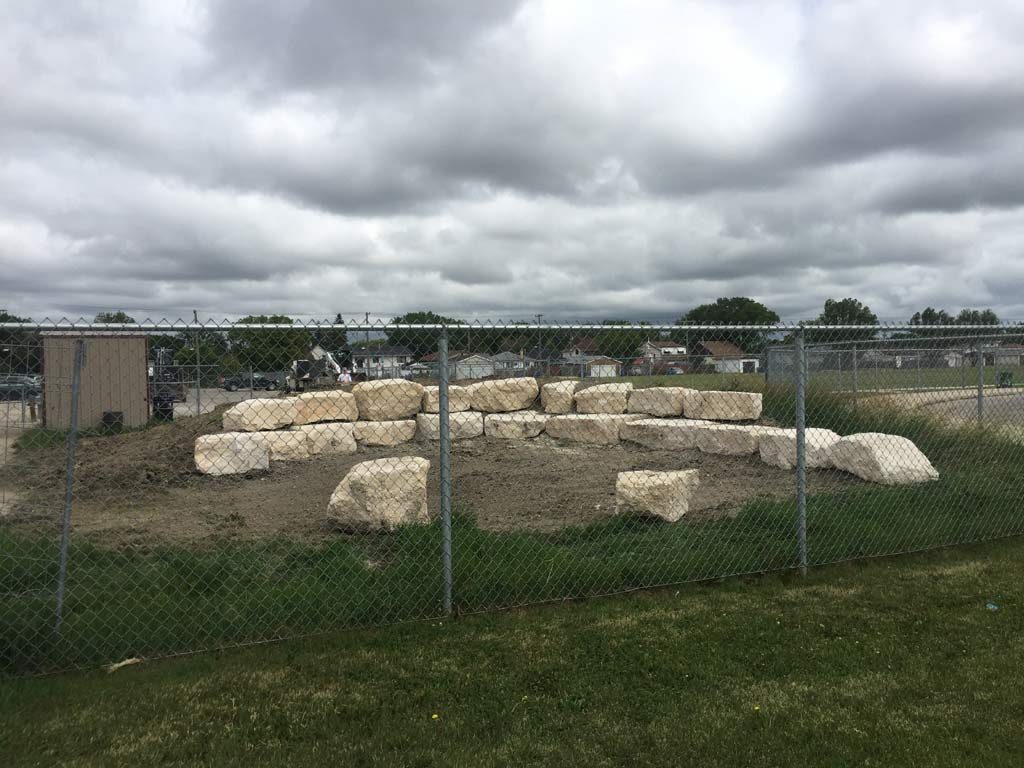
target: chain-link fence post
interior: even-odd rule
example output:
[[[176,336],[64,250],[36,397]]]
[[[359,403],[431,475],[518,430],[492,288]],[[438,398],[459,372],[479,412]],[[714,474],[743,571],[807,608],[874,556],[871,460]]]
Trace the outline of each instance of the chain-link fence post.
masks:
[[[980,339],[977,344],[977,420],[979,424],[983,424],[984,414],[984,369],[985,365],[983,345]]]
[[[84,364],[85,342],[82,338],[74,341],[75,347],[73,362],[69,429],[67,441],[67,450],[63,512],[56,597],[54,635],[59,636],[62,625],[71,529],[71,520],[75,458],[78,433],[79,405],[81,381],[81,370]]]
[[[805,395],[807,372],[805,356],[804,331],[802,327],[795,332],[796,371],[795,414],[796,436],[796,458],[797,528],[799,565],[802,576],[807,574],[807,532],[806,509],[806,410]]]
[[[449,397],[448,329],[442,329],[438,343],[439,389],[438,393],[440,472],[440,512],[442,543],[442,553],[443,609],[446,616],[452,613],[452,582],[453,578],[452,563],[451,492]]]
[[[852,362],[851,366],[852,370],[852,380],[853,398],[854,406],[856,407],[858,399],[858,365],[857,344],[852,344]]]

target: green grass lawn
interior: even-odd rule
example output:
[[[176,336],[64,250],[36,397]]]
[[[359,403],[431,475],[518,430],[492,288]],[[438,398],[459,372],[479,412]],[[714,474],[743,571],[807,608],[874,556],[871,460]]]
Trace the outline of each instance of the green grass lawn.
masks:
[[[1019,766],[1024,743],[1024,541],[1015,539],[912,556],[822,568],[803,579],[791,575],[743,579],[444,621],[422,622],[143,664],[110,674],[96,672],[0,682],[0,751],[5,766],[264,766],[434,766],[581,765],[750,766]]]

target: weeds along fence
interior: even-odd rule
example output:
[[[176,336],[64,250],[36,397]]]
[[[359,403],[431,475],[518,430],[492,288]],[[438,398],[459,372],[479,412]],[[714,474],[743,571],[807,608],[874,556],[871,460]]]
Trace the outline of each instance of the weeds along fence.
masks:
[[[913,551],[1022,533],[1024,330],[1018,326],[709,326],[498,324],[41,324],[0,325],[0,664],[6,673],[51,671],[239,645],[352,627],[428,618]]]

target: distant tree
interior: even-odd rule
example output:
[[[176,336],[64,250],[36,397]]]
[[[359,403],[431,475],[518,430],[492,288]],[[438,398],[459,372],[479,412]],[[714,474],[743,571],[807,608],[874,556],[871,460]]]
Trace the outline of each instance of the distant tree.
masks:
[[[822,325],[861,325],[868,326],[877,325],[878,319],[869,306],[854,298],[829,299],[825,301],[822,313],[816,318],[815,323]],[[806,340],[812,343],[822,343],[873,339],[877,332],[875,328],[858,329],[812,330],[806,331]]]
[[[100,312],[94,317],[94,322],[98,323],[121,324],[133,324],[136,322],[134,318],[130,316],[122,310],[111,312]]]
[[[462,321],[440,315],[431,311],[415,311],[392,319],[391,324],[430,325],[445,325],[450,326],[448,333],[448,347],[451,352],[464,350],[471,339]],[[417,358],[437,351],[440,330],[416,329],[390,329],[386,332],[388,345],[393,346],[403,346],[409,348]],[[472,336],[477,337],[477,332],[473,331]]]
[[[649,323],[636,323],[632,321],[621,319],[601,320],[601,325],[610,329],[598,331],[595,335],[594,339],[597,345],[597,354],[615,358],[631,358],[638,355],[642,346],[650,337],[652,333],[639,330],[615,330],[613,326],[649,325]]]
[[[337,313],[333,322],[333,327],[329,328],[319,328],[313,331],[313,342],[326,350],[333,352],[344,349],[347,345],[347,331],[344,320],[341,314]]]
[[[929,306],[923,310],[915,313],[910,319],[910,324],[916,326],[943,325],[954,324],[954,317],[944,310],[938,310]]]
[[[722,297],[711,303],[700,305],[690,310],[676,321],[676,325],[774,325],[780,321],[778,314],[763,304],[749,297]],[[724,331],[673,332],[672,338],[689,346],[696,342],[708,340],[722,340],[734,343],[746,352],[757,354],[761,352],[767,344],[771,333],[767,331]]]
[[[1000,321],[995,312],[991,308],[982,310],[965,308],[960,311],[955,319],[955,324],[972,325],[998,325]]]
[[[41,363],[42,353],[39,334],[30,330],[10,329],[0,329],[0,374],[11,373],[38,373],[41,369]],[[4,309],[0,309],[0,323],[29,323],[32,319],[17,316]]]
[[[305,359],[312,344],[312,337],[309,331],[301,327],[266,330],[255,330],[236,328],[231,328],[227,335],[231,350],[243,370],[251,366],[254,371],[273,372],[287,370],[295,359]],[[239,320],[238,324],[270,324],[286,326],[294,325],[293,319],[284,315],[250,315]]]

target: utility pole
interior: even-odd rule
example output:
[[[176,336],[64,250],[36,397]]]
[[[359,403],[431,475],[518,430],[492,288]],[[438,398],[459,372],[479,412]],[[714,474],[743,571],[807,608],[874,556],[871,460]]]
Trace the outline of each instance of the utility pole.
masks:
[[[537,353],[538,357],[543,356],[542,336],[542,332],[540,327],[543,316],[542,312],[535,315],[538,327],[537,330]],[[545,373],[547,373],[547,361],[544,362],[545,368]]]

